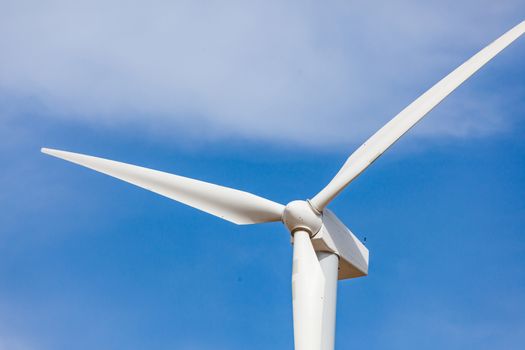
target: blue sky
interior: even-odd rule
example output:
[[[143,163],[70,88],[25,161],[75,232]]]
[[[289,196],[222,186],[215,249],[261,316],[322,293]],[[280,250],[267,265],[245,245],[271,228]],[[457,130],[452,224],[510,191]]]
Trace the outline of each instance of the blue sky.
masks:
[[[431,85],[485,45],[525,18],[525,5],[519,1],[365,2],[225,2],[83,2],[0,2],[0,160],[5,164],[0,179],[0,350],[93,349],[291,349],[293,341],[291,298],[291,249],[288,232],[279,224],[237,226],[113,179],[38,153],[42,145],[120,160],[253,192],[281,203],[311,197],[327,183],[354,148]],[[525,339],[525,65],[525,38],[520,39],[464,85],[344,191],[330,206],[358,237],[366,237],[370,255],[370,276],[339,283],[337,348],[402,349],[521,349]]]

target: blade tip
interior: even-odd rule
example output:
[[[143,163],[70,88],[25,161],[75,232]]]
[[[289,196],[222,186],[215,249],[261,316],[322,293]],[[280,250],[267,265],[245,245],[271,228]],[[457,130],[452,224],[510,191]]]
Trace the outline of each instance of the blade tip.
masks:
[[[59,155],[61,151],[54,149],[53,149],[42,147],[40,151],[45,154],[52,156],[56,156],[55,157]]]
[[[55,150],[49,148],[43,147],[39,150],[43,153],[46,154],[51,155],[53,154]]]

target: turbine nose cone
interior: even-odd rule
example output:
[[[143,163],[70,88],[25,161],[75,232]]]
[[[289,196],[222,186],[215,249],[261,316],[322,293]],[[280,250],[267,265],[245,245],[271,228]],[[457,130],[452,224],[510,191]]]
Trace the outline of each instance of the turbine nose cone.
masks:
[[[321,215],[316,212],[307,201],[297,200],[289,203],[285,208],[283,215],[283,222],[292,233],[297,230],[301,229],[308,232],[312,238],[320,229],[322,225],[322,220]]]

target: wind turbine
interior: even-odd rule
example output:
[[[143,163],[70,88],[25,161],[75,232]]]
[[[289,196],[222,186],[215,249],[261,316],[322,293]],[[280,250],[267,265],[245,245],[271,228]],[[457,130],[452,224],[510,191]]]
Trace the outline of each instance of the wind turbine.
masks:
[[[286,206],[250,193],[155,170],[105,159],[63,151],[43,148],[41,152],[78,164],[149,190],[239,225],[282,221],[291,234],[293,247],[292,291],[293,300],[294,341],[296,350],[332,350],[334,346],[335,328],[337,281],[368,275],[369,251],[346,226],[326,207],[342,190],[429,112],[472,75],[525,32],[525,20],[507,32],[464,63],[432,87],[398,114],[364,143],[349,157],[329,184],[309,200],[297,200],[290,202]]]

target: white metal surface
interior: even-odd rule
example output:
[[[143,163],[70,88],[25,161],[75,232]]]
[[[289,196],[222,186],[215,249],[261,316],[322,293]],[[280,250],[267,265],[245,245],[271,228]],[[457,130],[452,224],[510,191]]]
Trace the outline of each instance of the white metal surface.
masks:
[[[322,328],[321,345],[321,350],[333,350],[335,342],[336,308],[337,298],[337,290],[338,274],[339,260],[338,256],[332,253],[324,252],[316,252],[325,280],[323,306]]]
[[[283,222],[290,232],[293,232],[298,229],[305,230],[309,233],[311,237],[316,235],[322,227],[322,218],[320,213],[314,211],[311,205],[306,201],[296,200],[287,204],[284,210],[282,218]]]
[[[323,312],[323,301],[325,290],[325,280],[324,275],[311,242],[309,232],[302,230],[294,231],[292,281],[292,294],[293,310],[295,350],[319,350],[321,345]]]
[[[284,209],[283,205],[246,192],[159,171],[124,163],[75,153],[43,148],[42,152],[77,164],[114,177],[172,199],[237,224],[251,224],[276,221],[280,221]]]
[[[368,273],[369,251],[351,231],[329,210],[325,209],[322,216],[323,224],[320,230],[312,239],[313,246],[316,251],[324,251],[334,253],[340,257],[339,270],[338,279],[346,279],[366,276]]]
[[[350,156],[329,184],[310,201],[317,210],[322,211],[335,196],[339,193],[354,179],[358,176],[402,136],[453,91],[488,62],[525,32],[525,20],[513,28],[483,49],[444,78],[408,106],[372,136]]]

